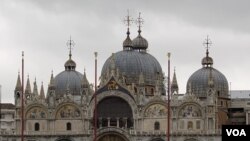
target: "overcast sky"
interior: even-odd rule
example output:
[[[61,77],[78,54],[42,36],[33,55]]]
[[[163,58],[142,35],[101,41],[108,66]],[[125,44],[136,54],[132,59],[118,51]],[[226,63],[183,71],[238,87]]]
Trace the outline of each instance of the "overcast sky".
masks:
[[[192,73],[201,68],[201,60],[205,55],[204,40],[208,34],[213,44],[210,49],[210,55],[214,60],[214,67],[224,74],[227,78],[232,90],[249,90],[250,70],[249,59],[250,61],[250,1],[236,0],[164,0],[160,1],[154,0],[101,0],[99,1],[89,0],[0,0],[0,83],[2,86],[2,102],[14,102],[14,90],[16,83],[18,72],[21,68],[21,52],[25,51],[25,82],[28,74],[32,83],[34,82],[35,76],[40,89],[42,80],[46,91],[52,70],[55,75],[64,70],[64,64],[68,57],[69,48],[65,45],[71,36],[75,43],[75,45],[72,51],[73,59],[77,64],[76,70],[83,73],[85,67],[89,82],[94,83],[94,51],[99,52],[98,61],[98,74],[99,76],[103,64],[108,57],[114,52],[122,50],[122,43],[126,36],[126,27],[123,22],[129,8],[131,17],[135,20],[138,16],[138,12],[142,12],[142,17],[145,21],[142,28],[142,36],[146,38],[149,44],[148,53],[152,54],[160,63],[164,72],[167,72],[167,52],[171,52],[171,77],[175,66],[176,67],[177,79],[181,93],[185,93],[186,85],[188,79]],[[134,23],[131,28],[131,39],[137,37],[137,27]]]

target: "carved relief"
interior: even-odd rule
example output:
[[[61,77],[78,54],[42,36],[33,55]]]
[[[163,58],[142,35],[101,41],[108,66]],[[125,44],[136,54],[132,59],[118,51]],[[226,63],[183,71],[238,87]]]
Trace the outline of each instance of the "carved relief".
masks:
[[[188,118],[192,118],[201,117],[201,111],[197,106],[193,105],[188,105],[184,107],[180,110],[179,115],[181,117]]]
[[[152,105],[145,110],[144,116],[147,117],[158,117],[167,116],[167,111],[166,107],[160,104],[156,104]]]
[[[43,119],[47,117],[46,113],[43,109],[39,107],[35,107],[35,108],[30,109],[27,114],[27,117],[25,118],[32,119],[39,119],[37,118],[41,119],[42,118]]]
[[[108,84],[107,87],[108,85],[108,90],[114,90],[118,89],[118,85],[116,81],[115,80],[111,80]]]
[[[66,106],[61,107],[57,113],[56,117],[57,119],[66,118],[76,118],[80,117],[81,113],[80,115],[80,110],[77,108],[73,106],[69,105],[64,105]]]

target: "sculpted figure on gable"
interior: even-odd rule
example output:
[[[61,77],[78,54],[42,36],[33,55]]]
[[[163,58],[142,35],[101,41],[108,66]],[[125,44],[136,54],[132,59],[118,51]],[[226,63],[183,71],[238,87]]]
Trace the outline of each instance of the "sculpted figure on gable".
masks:
[[[156,104],[152,105],[145,110],[144,116],[147,117],[158,117],[167,116],[167,110],[165,106],[161,104]]]

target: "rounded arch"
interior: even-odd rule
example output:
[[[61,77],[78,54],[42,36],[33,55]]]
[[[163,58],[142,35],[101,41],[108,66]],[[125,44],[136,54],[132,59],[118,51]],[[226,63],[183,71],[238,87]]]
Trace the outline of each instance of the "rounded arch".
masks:
[[[161,138],[154,138],[150,140],[148,141],[165,141]]]
[[[156,101],[158,102],[151,102],[147,104],[143,110],[143,116],[146,117],[163,117],[167,116],[167,112],[168,110],[166,105],[167,104],[161,101]]]
[[[177,112],[178,113],[178,117],[185,118],[198,118],[196,117],[200,118],[203,117],[204,114],[203,113],[202,107],[197,103],[192,102],[190,103],[184,103],[181,105],[180,106]]]
[[[122,99],[126,101],[129,105],[132,110],[133,117],[135,117],[136,114],[138,114],[137,110],[137,106],[134,100],[134,99],[131,98],[131,97],[124,93],[120,91],[114,90],[109,90],[111,91],[106,91],[97,95],[97,103],[98,103],[104,99],[108,97],[117,97]],[[93,112],[95,107],[94,104],[94,100],[92,100],[90,104],[89,112],[88,113],[90,117],[93,117],[93,113],[95,112]]]
[[[97,137],[97,141],[108,141],[112,140],[119,141],[129,141],[129,139],[125,136],[117,132],[107,132],[105,133],[104,133]]]
[[[111,96],[103,99],[98,103],[97,107],[98,115],[98,119],[102,119],[101,124],[102,127],[108,126],[112,126],[129,128],[133,127],[133,114],[132,109],[128,103],[123,99],[119,97]]]
[[[73,139],[69,138],[59,138],[54,141],[75,141]]]
[[[76,118],[81,118],[82,114],[82,113],[79,107],[74,103],[64,103],[60,104],[56,109],[54,114],[53,112],[53,117],[56,119],[66,119],[71,118],[69,119]]]
[[[46,119],[48,117],[48,113],[47,109],[44,105],[40,104],[33,104],[29,105],[26,109],[25,114],[26,119]]]
[[[188,138],[183,141],[200,141],[198,139],[194,138]]]

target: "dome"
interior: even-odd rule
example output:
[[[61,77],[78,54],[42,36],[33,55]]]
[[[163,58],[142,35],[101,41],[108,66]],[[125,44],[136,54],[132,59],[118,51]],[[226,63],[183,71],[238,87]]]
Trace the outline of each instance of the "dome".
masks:
[[[211,65],[209,66],[213,65],[213,59],[211,57],[207,56],[203,58],[202,61],[202,65],[204,66],[208,66]]]
[[[133,49],[147,49],[148,47],[148,43],[146,39],[141,36],[141,34],[139,34],[134,40],[133,38],[132,45]]]
[[[71,58],[65,62],[64,67],[65,65],[65,70],[75,70],[76,66],[76,64]]]
[[[128,29],[127,34],[127,38],[124,40],[123,45],[124,48],[128,48],[132,47],[132,41],[129,36],[130,33]]]
[[[145,85],[154,85],[158,75],[156,74],[162,74],[162,69],[158,61],[151,55],[145,52],[140,52],[137,50],[125,50],[114,53],[115,66],[118,68],[121,74],[125,75],[127,84],[131,84],[133,83],[138,84],[139,76],[142,71],[145,83]],[[104,75],[110,70],[108,69],[112,67],[112,56],[106,60],[102,69],[102,76],[106,76]]]
[[[55,78],[55,87],[56,95],[59,96],[60,96],[66,93],[66,90],[69,89],[71,94],[74,95],[80,95],[81,83],[81,79],[82,81],[83,75],[81,73],[74,70],[66,70],[58,74]]]
[[[188,85],[191,85],[191,91],[192,91],[194,95],[205,98],[209,87],[208,83],[210,75],[211,74],[214,83],[214,87],[218,96],[220,96],[226,98],[228,97],[228,82],[226,78],[222,73],[215,69],[211,67],[203,67],[192,74],[190,78],[188,80],[186,89],[188,90],[190,86]],[[211,69],[211,72],[210,71]]]

